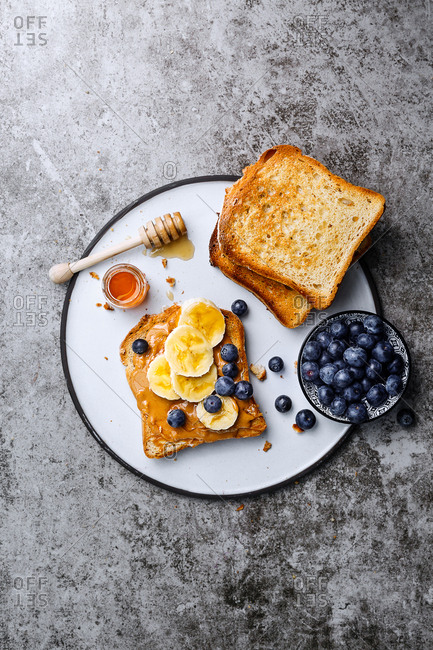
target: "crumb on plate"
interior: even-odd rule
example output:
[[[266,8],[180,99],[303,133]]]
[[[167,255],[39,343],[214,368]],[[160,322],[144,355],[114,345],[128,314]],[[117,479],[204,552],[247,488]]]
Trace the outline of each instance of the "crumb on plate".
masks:
[[[251,371],[260,381],[264,381],[266,379],[267,375],[266,369],[263,365],[259,364],[250,364],[250,369]]]

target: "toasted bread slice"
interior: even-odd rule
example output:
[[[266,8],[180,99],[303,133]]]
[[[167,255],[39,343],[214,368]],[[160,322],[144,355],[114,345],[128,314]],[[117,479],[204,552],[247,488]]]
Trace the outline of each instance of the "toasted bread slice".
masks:
[[[152,360],[164,351],[165,341],[168,335],[177,325],[181,308],[175,304],[159,314],[145,315],[127,335],[120,348],[120,358],[126,369],[127,380],[137,400],[137,405],[142,415],[142,430],[144,453],[150,458],[159,458],[170,456],[187,447],[194,447],[202,443],[231,438],[240,438],[258,436],[266,429],[266,423],[254,398],[242,401],[234,398],[238,406],[239,414],[234,426],[222,431],[216,431],[206,428],[198,419],[196,411],[197,405],[185,400],[168,400],[158,396],[150,390],[147,378],[147,369]],[[231,312],[222,310],[227,325],[223,340],[214,349],[214,360],[218,369],[218,375],[222,374],[221,369],[225,362],[221,359],[220,350],[225,343],[231,342],[238,348],[239,356],[237,363],[240,372],[239,379],[248,380],[249,376],[245,347],[244,329],[241,321]],[[176,406],[185,411],[187,418],[185,426],[175,429],[169,426],[166,419],[168,411]],[[149,344],[149,350],[143,355],[133,354],[132,344],[136,338],[146,339]]]
[[[289,328],[293,328],[303,323],[312,307],[308,302],[306,298],[291,288],[248,269],[234,263],[222,253],[218,240],[218,225],[217,223],[210,240],[209,245],[210,263],[220,269],[224,275],[253,293],[258,299],[262,301],[265,305],[283,325]]]
[[[322,309],[330,305],[356,250],[380,217],[384,208],[385,200],[383,196],[373,191],[353,185],[333,174],[317,161],[302,154],[300,149],[287,145],[274,147],[263,153],[258,162],[244,170],[243,177],[227,190],[219,222],[218,238],[223,253],[233,262],[283,284],[290,286],[303,295],[316,307]]]

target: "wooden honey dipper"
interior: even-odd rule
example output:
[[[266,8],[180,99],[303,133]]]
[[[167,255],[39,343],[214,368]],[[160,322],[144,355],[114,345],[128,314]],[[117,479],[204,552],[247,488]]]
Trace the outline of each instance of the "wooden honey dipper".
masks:
[[[71,263],[62,263],[54,265],[49,271],[49,278],[55,283],[59,284],[68,281],[76,273],[118,254],[143,244],[148,249],[155,249],[178,239],[187,233],[187,229],[179,211],[172,214],[167,214],[143,225],[138,230],[139,235],[134,238],[129,239],[105,249],[99,252]]]

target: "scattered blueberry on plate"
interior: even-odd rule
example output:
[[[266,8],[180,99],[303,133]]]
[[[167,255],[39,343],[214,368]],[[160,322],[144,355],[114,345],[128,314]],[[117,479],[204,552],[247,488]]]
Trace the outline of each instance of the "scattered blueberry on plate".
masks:
[[[278,356],[274,356],[269,360],[268,365],[269,369],[273,372],[279,372],[283,369],[284,365],[282,358]]]
[[[279,412],[284,413],[288,412],[291,409],[292,405],[292,400],[286,395],[281,395],[276,398],[275,403],[275,407]]]
[[[298,427],[303,430],[308,430],[312,428],[316,422],[316,417],[312,411],[308,409],[303,409],[297,413],[295,420]]]
[[[136,339],[132,344],[132,351],[136,354],[143,354],[148,350],[149,346],[148,342],[146,340],[142,339]]]
[[[237,299],[239,300],[234,301],[231,306],[231,310],[236,316],[240,317],[246,314],[248,310],[248,308],[247,303],[243,300],[241,299]]]

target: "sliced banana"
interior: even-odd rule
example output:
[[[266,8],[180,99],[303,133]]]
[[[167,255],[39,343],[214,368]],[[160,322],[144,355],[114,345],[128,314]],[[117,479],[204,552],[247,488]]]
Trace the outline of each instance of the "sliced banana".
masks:
[[[191,377],[200,377],[207,373],[213,362],[213,352],[212,347],[200,330],[188,325],[178,325],[169,335],[166,340],[165,347],[165,356],[173,372],[180,375]]]
[[[200,402],[197,406],[197,415],[199,419],[207,428],[218,431],[228,429],[235,424],[238,416],[238,405],[234,399],[226,396],[227,397],[221,397],[222,402],[222,406],[219,412],[215,413],[209,413],[205,410],[203,402]]]
[[[171,369],[165,356],[161,354],[154,359],[149,365],[147,373],[147,377],[150,389],[157,395],[169,400],[175,400],[179,399],[179,395],[175,391],[172,385],[171,378]]]
[[[212,364],[208,372],[204,375],[200,377],[188,377],[172,373],[171,378],[173,387],[180,397],[191,402],[199,402],[212,393],[215,387],[215,383],[217,379],[217,368],[215,364]]]
[[[192,326],[201,331],[213,348],[221,341],[225,332],[225,320],[222,313],[212,301],[202,298],[191,299],[184,302],[181,308],[181,313],[178,325],[184,324]]]

